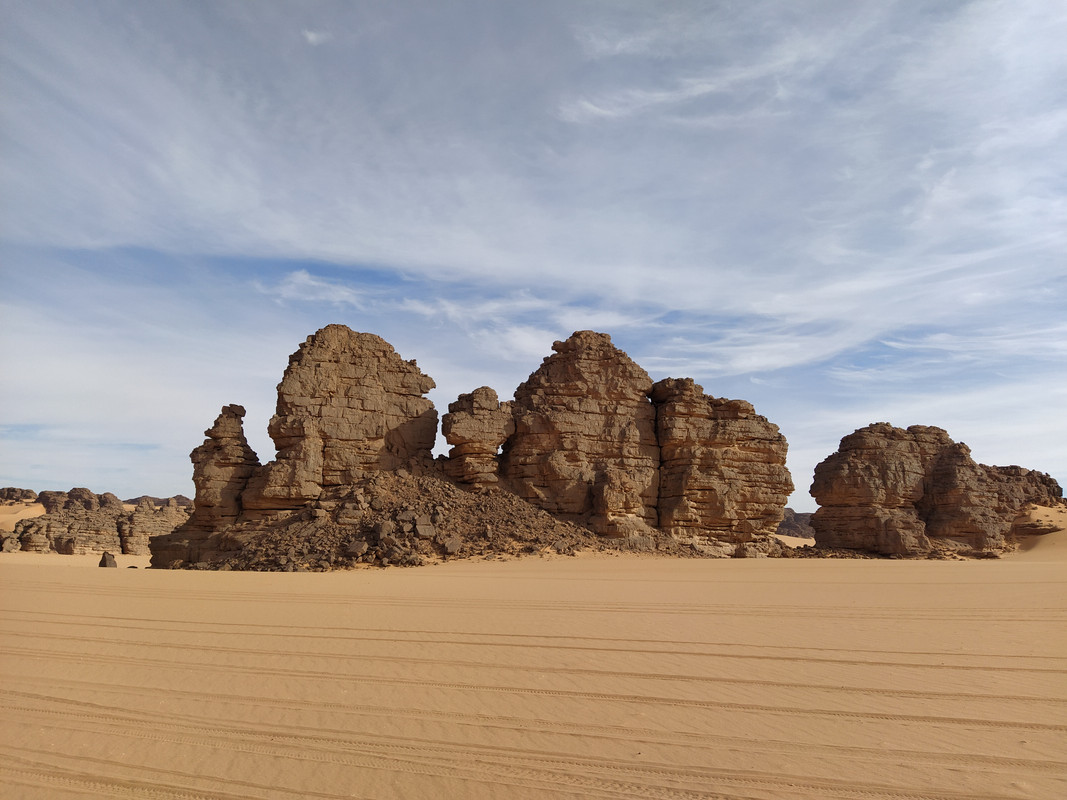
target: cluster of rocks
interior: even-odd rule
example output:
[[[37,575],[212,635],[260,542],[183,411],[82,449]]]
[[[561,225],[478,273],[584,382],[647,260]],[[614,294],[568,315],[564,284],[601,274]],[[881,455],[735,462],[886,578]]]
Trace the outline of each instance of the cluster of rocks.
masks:
[[[688,542],[718,555],[730,555],[741,544],[764,540],[776,530],[793,485],[785,463],[787,444],[780,431],[745,402],[708,397],[692,379],[666,379],[654,384],[648,374],[614,345],[606,334],[583,331],[553,345],[554,352],[515,392],[513,401],[500,404],[487,386],[459,398],[443,419],[443,432],[452,449],[445,469],[458,483],[472,486],[501,485],[534,505],[612,539],[640,535]]]
[[[188,520],[191,511],[172,498],[157,506],[151,498],[145,498],[132,508],[112,493],[96,494],[86,488],[73,488],[68,492],[44,491],[34,497],[44,508],[45,514],[17,521],[12,533],[5,536],[4,551],[54,552],[64,554],[80,554],[112,551],[132,555],[149,554],[149,541],[156,536],[169,533]]]
[[[311,571],[359,565],[414,565],[433,560],[613,548],[687,556],[907,557],[990,556],[1011,548],[1020,536],[1041,532],[1026,520],[1029,506],[1062,504],[1062,490],[1052,477],[1019,467],[990,467],[974,462],[967,447],[939,428],[873,423],[842,439],[839,450],[817,466],[811,492],[821,508],[813,515],[795,513],[783,505],[794,487],[785,465],[787,444],[779,430],[745,401],[710,397],[690,378],[655,381],[603,334],[583,330],[552,346],[553,352],[505,403],[487,386],[459,396],[440,421],[450,454],[434,459],[438,414],[426,395],[435,382],[379,337],[331,324],[309,337],[292,356],[278,389],[277,409],[268,429],[278,456],[263,465],[244,437],[244,407],[227,404],[192,455],[196,499],[140,497],[124,505],[116,496],[76,488],[67,493],[2,489],[0,503],[42,503],[45,515],[19,521],[3,548],[37,551],[151,553],[153,567]],[[815,540],[815,546],[783,548],[774,534]]]
[[[845,548],[892,556],[926,556],[952,554],[988,557],[1012,548],[1019,537],[1035,531],[1026,528],[1026,511],[1029,505],[1050,506],[1062,503],[1062,489],[1049,475],[1015,466],[997,467],[975,463],[966,444],[953,442],[946,431],[936,427],[912,426],[904,430],[883,422],[866,426],[843,438],[838,451],[816,466],[811,493],[820,506],[810,520],[819,548]]]
[[[31,503],[37,501],[37,493],[32,490],[24,489],[13,487],[4,487],[0,489],[0,503],[7,505],[10,504]]]
[[[437,532],[403,548],[366,526],[361,505],[374,478],[402,475],[434,483],[438,491],[455,493],[456,485],[477,496],[496,493],[497,501],[550,521],[629,546],[739,557],[776,553],[781,549],[773,538],[793,483],[785,466],[786,442],[778,430],[747,403],[709,397],[690,379],[653,381],[604,334],[583,331],[553,345],[554,353],[515,391],[514,400],[501,403],[492,388],[481,387],[452,403],[441,424],[451,450],[448,457],[432,458],[438,415],[425,395],[435,382],[378,337],[332,324],[309,337],[292,356],[278,389],[278,405],[268,429],[277,449],[277,459],[261,465],[244,437],[241,405],[224,406],[203,444],[192,452],[196,496],[193,516],[172,535],[152,541],[153,566],[201,564],[247,568],[268,563],[277,568],[353,560],[408,564],[420,557],[479,554],[485,546],[482,530],[494,525],[484,509],[464,508],[470,531],[443,538]],[[534,548],[558,542],[558,531],[526,542]],[[461,524],[434,517],[428,514],[435,531]],[[509,533],[500,547],[517,540]]]

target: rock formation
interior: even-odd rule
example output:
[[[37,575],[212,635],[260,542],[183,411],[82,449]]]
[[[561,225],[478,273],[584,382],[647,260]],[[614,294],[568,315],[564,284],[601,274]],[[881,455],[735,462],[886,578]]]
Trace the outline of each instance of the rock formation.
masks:
[[[783,518],[776,531],[777,535],[806,539],[814,539],[814,530],[810,524],[812,513],[804,512],[797,512],[786,506]]]
[[[277,411],[268,428],[279,453],[274,461],[259,467],[240,430],[243,408],[228,405],[192,456],[197,493],[193,518],[174,534],[152,540],[153,566],[199,563],[254,569],[265,561],[248,556],[269,538],[300,555],[300,536],[331,543],[332,564],[353,560],[394,563],[419,554],[454,555],[481,551],[463,536],[495,526],[487,517],[470,519],[449,538],[436,535],[449,526],[409,519],[418,542],[400,552],[395,519],[373,520],[377,481],[384,476],[441,483],[443,477],[473,491],[504,490],[528,515],[551,514],[552,525],[575,524],[615,541],[617,547],[719,555],[766,555],[778,547],[770,540],[792,487],[785,465],[785,438],[747,403],[709,398],[690,379],[657,384],[604,334],[583,330],[552,346],[555,352],[515,392],[515,400],[501,403],[493,390],[483,386],[451,403],[442,423],[451,454],[434,462],[430,454],[436,436],[436,411],[424,395],[435,383],[378,337],[333,324],[310,337],[292,357],[279,388]]]
[[[1046,505],[1059,503],[1063,491],[1048,475],[1016,467],[990,467],[974,462],[966,445],[954,442],[944,429],[915,425],[905,430],[877,422],[842,438],[839,450],[816,467],[811,493],[820,506],[811,521],[818,546],[858,549],[888,555],[916,556],[942,550],[991,555],[1010,547],[1014,522],[1028,503]]]
[[[774,532],[782,518],[785,503],[794,488],[785,464],[787,443],[777,427],[758,414],[749,402],[708,397],[692,379],[666,379],[653,385],[651,397],[656,409],[656,427],[661,451],[659,528],[677,537],[692,538],[712,547],[722,542],[740,544]]]
[[[442,432],[452,446],[446,464],[446,472],[458,483],[478,488],[495,485],[498,481],[499,463],[498,455],[500,447],[516,431],[511,402],[500,403],[496,392],[488,387],[481,387],[468,394],[463,394],[449,406],[449,412],[442,417]]]
[[[425,394],[436,384],[421,372],[414,361],[403,361],[389,344],[373,334],[354,332],[342,325],[329,325],[308,338],[292,356],[278,389],[277,409],[267,429],[277,449],[277,458],[252,474],[242,498],[243,508],[271,511],[300,508],[320,496],[324,488],[350,485],[366,474],[384,470],[423,467],[431,463],[437,428],[437,413]]]
[[[37,498],[36,491],[12,487],[0,488],[0,502],[5,504],[14,503],[34,502]]]
[[[660,455],[656,435],[655,412],[647,396],[653,385],[647,373],[613,345],[608,335],[584,330],[552,345],[555,354],[546,358],[539,369],[516,389],[513,407],[514,432],[504,444],[501,456],[501,474],[511,491],[560,518],[586,525],[596,532],[610,537],[644,533],[656,526]]]
[[[110,551],[133,555],[148,554],[150,539],[170,532],[188,519],[189,511],[179,506],[173,498],[159,509],[147,501],[129,511],[113,493],[96,494],[85,488],[75,488],[67,492],[43,491],[36,498],[45,508],[45,515],[18,521],[14,533],[22,551],[80,554]]]

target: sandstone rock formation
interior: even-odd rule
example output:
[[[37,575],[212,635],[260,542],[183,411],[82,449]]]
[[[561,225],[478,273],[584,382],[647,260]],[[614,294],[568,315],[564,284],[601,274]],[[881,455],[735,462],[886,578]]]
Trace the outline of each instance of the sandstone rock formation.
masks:
[[[36,498],[45,508],[45,515],[18,521],[14,533],[23,551],[80,554],[111,551],[134,555],[147,554],[151,538],[173,531],[188,518],[189,512],[172,500],[159,509],[146,501],[133,510],[128,510],[112,492],[98,495],[85,488],[75,488],[67,492],[43,491]]]
[[[154,507],[161,507],[170,504],[172,500],[177,506],[192,508],[193,504],[193,500],[181,494],[168,498],[163,498],[147,495],[141,495],[137,497],[123,500],[124,505],[136,507],[146,500]]]
[[[36,491],[12,487],[0,488],[0,503],[13,503],[32,502],[37,499],[37,495]]]
[[[277,458],[255,472],[241,498],[244,509],[271,510],[297,509],[319,497],[324,487],[350,485],[366,474],[382,470],[425,467],[431,463],[437,428],[437,412],[425,395],[436,384],[421,372],[414,361],[403,361],[389,344],[373,334],[354,332],[342,325],[329,325],[308,338],[291,357],[278,391],[277,410],[267,429],[277,448]]]
[[[660,452],[656,437],[655,412],[647,397],[653,385],[647,373],[613,345],[609,336],[583,330],[552,346],[555,352],[515,392],[513,411],[515,431],[502,446],[501,473],[511,491],[558,517],[582,524],[603,535],[618,536],[647,531],[658,523],[657,508]]]
[[[659,509],[659,527],[677,537],[695,538],[713,546],[716,542],[745,543],[774,532],[783,516],[785,502],[794,487],[785,464],[787,443],[777,427],[758,414],[749,402],[708,397],[692,379],[665,379],[652,387],[651,398],[656,407],[657,433],[662,455]]]
[[[995,554],[1011,546],[1013,523],[1029,503],[1044,505],[1059,503],[1063,491],[1048,475],[1015,467],[991,467],[975,463],[966,445],[954,442],[944,429],[915,425],[905,430],[877,422],[842,438],[839,450],[817,466],[810,492],[820,506],[811,521],[818,546],[858,549],[888,555],[917,556],[945,549],[972,554]]]
[[[394,563],[419,555],[449,556],[481,551],[464,536],[495,524],[478,517],[452,536],[437,536],[449,524],[409,519],[419,544],[399,552],[395,529],[367,529],[376,483],[384,474],[441,485],[443,477],[474,491],[502,490],[531,515],[550,513],[555,525],[572,523],[614,540],[619,547],[720,555],[766,555],[778,547],[770,539],[792,486],[784,466],[785,439],[747,403],[709,398],[691,381],[665,381],[658,385],[605,335],[584,330],[553,346],[554,352],[515,392],[515,400],[501,403],[492,388],[481,387],[450,404],[442,429],[453,450],[435,463],[429,455],[436,436],[436,412],[424,395],[435,383],[378,337],[333,324],[312,335],[292,357],[278,391],[278,407],[268,429],[279,451],[276,460],[259,467],[241,429],[242,407],[227,406],[192,457],[197,493],[193,518],[173,534],[152,540],[153,566],[200,563],[252,569],[264,561],[248,556],[270,536],[297,552],[304,546],[291,537],[304,535],[334,543],[330,564],[352,560]],[[377,520],[387,528],[398,520]]]
[[[488,387],[481,387],[468,394],[463,394],[449,406],[449,412],[442,417],[442,432],[452,446],[446,464],[446,472],[458,483],[480,488],[498,483],[499,462],[498,455],[500,447],[516,431],[511,402],[499,402],[496,392]]]

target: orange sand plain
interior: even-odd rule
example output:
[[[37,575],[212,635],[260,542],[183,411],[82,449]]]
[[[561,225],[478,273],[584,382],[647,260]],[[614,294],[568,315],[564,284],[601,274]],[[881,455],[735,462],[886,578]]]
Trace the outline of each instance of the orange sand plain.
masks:
[[[1067,532],[1037,538],[1010,558],[994,561],[783,560],[702,561],[610,556],[451,563],[432,567],[314,574],[210,573],[88,568],[98,557],[0,554],[0,796],[17,798],[747,798],[1067,798]]]

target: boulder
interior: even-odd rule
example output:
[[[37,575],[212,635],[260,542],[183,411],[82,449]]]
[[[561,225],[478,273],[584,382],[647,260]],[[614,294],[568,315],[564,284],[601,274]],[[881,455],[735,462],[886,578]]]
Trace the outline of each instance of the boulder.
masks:
[[[102,555],[97,567],[112,568],[117,568],[117,563],[113,554],[105,551]]]

